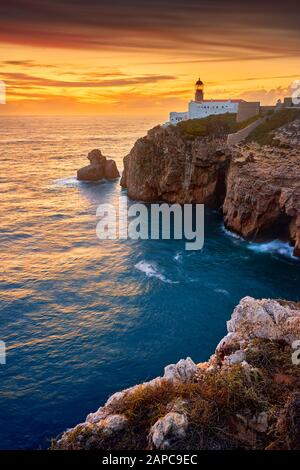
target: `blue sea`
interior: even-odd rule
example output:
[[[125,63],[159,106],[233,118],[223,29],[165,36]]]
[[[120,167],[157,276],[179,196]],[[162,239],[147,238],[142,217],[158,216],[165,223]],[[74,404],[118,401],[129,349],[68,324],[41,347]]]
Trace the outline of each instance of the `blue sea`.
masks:
[[[96,410],[113,392],[162,374],[164,366],[190,355],[197,362],[207,360],[226,331],[226,323],[234,307],[244,295],[300,300],[300,263],[292,257],[291,247],[277,240],[261,245],[244,241],[224,230],[220,214],[206,210],[204,248],[200,251],[185,251],[183,240],[99,240],[96,236],[96,207],[102,203],[116,204],[120,195],[127,196],[117,182],[83,183],[76,180],[76,170],[87,163],[86,156],[89,149],[98,148],[115,159],[122,169],[122,160],[137,139],[158,122],[152,118],[56,117],[1,117],[0,122],[0,144],[1,172],[0,177],[1,207],[0,340],[5,341],[7,350],[7,365],[0,365],[0,448],[5,449],[36,449],[49,447],[51,439],[66,429],[84,420],[88,413]]]

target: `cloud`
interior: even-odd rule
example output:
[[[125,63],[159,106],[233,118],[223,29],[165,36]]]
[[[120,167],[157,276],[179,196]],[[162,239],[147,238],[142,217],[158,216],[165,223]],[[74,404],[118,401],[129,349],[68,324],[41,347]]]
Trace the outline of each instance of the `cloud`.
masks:
[[[300,52],[300,40],[299,23],[300,3],[290,0],[279,3],[268,0],[255,0],[244,2],[233,0],[223,1],[173,0],[100,0],[62,0],[58,1],[52,0],[16,0],[0,4],[0,41],[15,44],[67,48],[96,49],[111,48],[119,50],[134,49],[185,51],[187,57],[197,53],[200,61],[222,61],[248,59],[277,56],[296,57]]]
[[[246,91],[238,95],[241,98],[250,101],[259,101],[265,105],[274,105],[278,99],[282,100],[286,97],[292,95],[293,91],[292,84],[287,87],[280,87],[272,88],[268,90],[267,89],[251,90]]]
[[[51,64],[41,64],[36,62],[32,60],[7,60],[0,62],[0,64],[3,66],[13,66],[29,68],[33,67],[46,68],[55,68],[55,65]]]
[[[25,87],[27,84],[45,87],[57,87],[80,88],[107,87],[117,87],[156,83],[168,80],[175,80],[177,77],[170,75],[147,75],[127,77],[117,78],[90,80],[88,78],[77,81],[63,80],[47,78],[18,72],[0,72],[0,78],[8,83],[8,85]],[[98,76],[102,76],[99,73]],[[107,77],[107,74],[103,75]]]

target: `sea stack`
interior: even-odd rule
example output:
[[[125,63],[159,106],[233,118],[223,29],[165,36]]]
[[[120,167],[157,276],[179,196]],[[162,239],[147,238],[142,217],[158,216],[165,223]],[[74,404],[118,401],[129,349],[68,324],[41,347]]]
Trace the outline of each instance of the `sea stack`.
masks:
[[[77,171],[77,179],[83,181],[98,181],[104,178],[108,180],[112,180],[118,178],[120,175],[116,165],[115,161],[104,156],[99,149],[94,149],[88,153],[87,157],[90,162],[90,164],[82,168]]]

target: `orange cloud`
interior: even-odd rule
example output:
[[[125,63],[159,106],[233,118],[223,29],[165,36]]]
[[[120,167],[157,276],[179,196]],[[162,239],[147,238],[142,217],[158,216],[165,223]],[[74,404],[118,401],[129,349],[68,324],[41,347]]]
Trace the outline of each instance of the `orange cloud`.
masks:
[[[185,109],[187,100],[192,97],[194,80],[200,74],[206,85],[206,97],[260,97],[265,102],[276,99],[282,90],[287,90],[292,78],[297,78],[300,67],[300,34],[298,23],[300,4],[289,0],[279,4],[266,0],[241,2],[237,0],[201,2],[197,0],[116,0],[86,1],[72,0],[16,0],[0,3],[0,80],[5,80],[7,87],[7,105],[0,106],[0,113],[44,114],[51,113],[155,113],[167,115],[171,109]]]

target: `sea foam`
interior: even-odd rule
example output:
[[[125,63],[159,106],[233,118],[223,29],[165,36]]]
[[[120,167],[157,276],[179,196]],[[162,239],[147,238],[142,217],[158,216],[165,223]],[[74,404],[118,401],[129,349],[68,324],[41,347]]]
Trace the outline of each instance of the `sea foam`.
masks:
[[[135,268],[146,274],[146,276],[156,278],[166,283],[176,283],[176,281],[173,281],[167,278],[166,277],[165,275],[160,272],[155,264],[156,263],[150,263],[143,260],[135,264]]]
[[[54,186],[61,187],[75,187],[79,186],[80,183],[75,176],[71,176],[73,177],[61,178],[53,181],[54,185]]]
[[[290,258],[297,260],[299,259],[293,255],[293,248],[289,243],[278,240],[274,240],[266,243],[253,243],[255,242],[248,243],[248,249],[255,252],[260,253],[266,253],[277,254]]]

